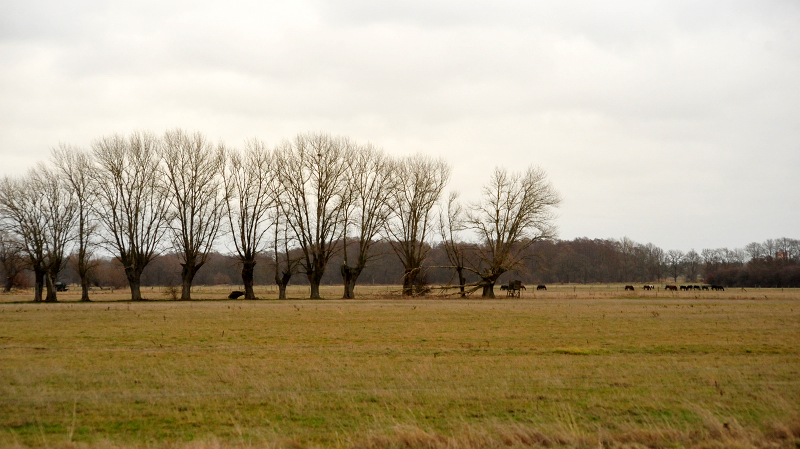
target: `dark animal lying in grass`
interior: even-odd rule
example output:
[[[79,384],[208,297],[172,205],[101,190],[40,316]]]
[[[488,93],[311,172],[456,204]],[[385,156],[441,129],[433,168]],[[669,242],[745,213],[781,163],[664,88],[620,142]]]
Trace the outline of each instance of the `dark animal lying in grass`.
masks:
[[[537,290],[547,290],[546,286],[544,285],[537,285]]]
[[[233,291],[229,294],[228,299],[236,299],[240,297],[245,295],[245,293],[241,291]]]

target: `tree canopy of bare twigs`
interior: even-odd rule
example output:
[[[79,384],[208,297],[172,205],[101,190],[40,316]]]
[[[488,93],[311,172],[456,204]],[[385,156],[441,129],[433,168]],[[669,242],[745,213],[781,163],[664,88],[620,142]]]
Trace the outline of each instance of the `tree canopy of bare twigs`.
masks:
[[[223,172],[225,206],[224,211],[228,222],[230,234],[237,256],[242,266],[242,277],[246,299],[256,299],[253,288],[254,272],[257,253],[263,249],[264,238],[270,226],[269,211],[274,203],[276,173],[273,155],[263,142],[253,139],[245,143],[245,149],[243,153],[227,149],[227,163]]]
[[[666,264],[669,275],[673,278],[673,282],[677,282],[677,278],[682,274],[683,268],[683,262],[685,255],[684,251],[678,250],[668,250],[665,256]]]
[[[277,148],[279,177],[282,187],[281,208],[303,254],[300,264],[310,283],[312,300],[320,298],[319,285],[330,258],[337,252],[339,244],[344,235],[344,210],[348,197],[347,159],[352,155],[351,143],[346,139],[323,133],[310,133],[296,136],[293,140],[285,142]]]
[[[467,226],[478,234],[479,240],[476,250],[476,264],[470,269],[482,278],[484,297],[494,297],[493,287],[498,278],[507,271],[521,267],[525,250],[538,240],[555,238],[557,231],[554,223],[555,217],[553,209],[561,203],[561,197],[546,177],[546,173],[540,168],[531,166],[523,173],[511,173],[501,168],[496,168],[487,184],[483,189],[481,200],[471,206],[467,214]]]
[[[96,163],[95,180],[97,188],[96,214],[104,228],[103,242],[106,247],[115,254],[123,265],[130,288],[132,300],[143,300],[140,289],[142,271],[159,252],[166,229],[168,213],[168,194],[161,177],[159,150],[160,140],[151,133],[135,132],[126,138],[116,134],[96,140],[93,145],[93,153]]]
[[[450,192],[447,203],[439,212],[439,220],[438,227],[440,234],[442,245],[449,262],[455,271],[458,281],[460,296],[465,298],[466,294],[465,287],[466,283],[465,272],[467,264],[467,243],[461,238],[460,233],[466,230],[465,213],[463,206],[458,201],[458,192]]]
[[[429,234],[434,225],[433,208],[439,200],[450,176],[451,168],[444,160],[432,158],[417,154],[398,161],[394,172],[395,186],[389,193],[391,212],[391,217],[386,227],[387,232],[391,237],[391,247],[400,260],[404,268],[402,280],[403,286],[403,295],[424,294],[424,287],[415,291],[414,286],[424,279],[422,264],[430,251]]]
[[[222,174],[225,162],[224,151],[213,147],[200,132],[191,134],[179,129],[165,132],[161,153],[163,176],[167,186],[169,213],[167,222],[172,245],[181,258],[182,300],[191,300],[191,288],[194,277],[199,269],[204,265],[216,239],[226,208]]]
[[[92,205],[95,195],[94,185],[92,179],[93,163],[90,155],[82,150],[65,144],[61,144],[51,151],[51,158],[54,166],[64,180],[76,204],[76,229],[74,229],[74,237],[77,242],[76,265],[77,271],[81,281],[82,301],[89,301],[89,274],[96,264],[92,259],[94,253],[92,240],[97,232],[97,220],[93,213]]]
[[[348,159],[346,171],[349,181],[347,199],[344,209],[344,231],[343,263],[341,270],[344,287],[343,299],[354,299],[354,289],[358,278],[371,258],[377,256],[370,251],[380,234],[385,228],[390,216],[390,203],[388,194],[394,187],[393,183],[396,179],[392,176],[394,167],[392,160],[382,151],[370,145],[355,146]],[[355,246],[355,258],[350,257],[349,246]]]

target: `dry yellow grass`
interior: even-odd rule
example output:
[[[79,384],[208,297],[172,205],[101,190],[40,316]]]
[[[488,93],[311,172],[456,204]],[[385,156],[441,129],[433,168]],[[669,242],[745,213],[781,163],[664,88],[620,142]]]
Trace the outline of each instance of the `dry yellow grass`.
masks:
[[[0,313],[0,446],[41,447],[432,447],[562,446],[573,447],[793,447],[800,442],[800,291],[767,290],[649,296],[644,291],[626,295],[616,286],[557,286],[543,294],[527,291],[522,299],[417,299],[381,298],[396,287],[364,287],[359,300],[304,300],[302,287],[295,287],[289,301],[126,302],[124,292],[95,294],[96,303],[20,304],[27,296],[3,296]],[[198,297],[223,298],[229,287],[197,290]],[[322,294],[336,298],[341,287],[331,287]],[[156,289],[147,297],[163,299],[163,290]],[[258,296],[270,297],[266,288]]]

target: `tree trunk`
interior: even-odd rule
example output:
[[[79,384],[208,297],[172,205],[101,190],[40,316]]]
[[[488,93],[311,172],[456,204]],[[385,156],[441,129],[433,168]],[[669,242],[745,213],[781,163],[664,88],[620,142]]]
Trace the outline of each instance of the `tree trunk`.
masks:
[[[245,299],[256,299],[253,288],[254,280],[254,267],[256,263],[255,260],[243,260],[242,263],[243,265],[241,274],[245,291]]]
[[[343,281],[344,288],[343,299],[354,299],[354,288],[358,277],[363,269],[363,267],[350,267],[343,263],[341,270]]]
[[[9,276],[7,273],[3,291],[7,293],[10,292],[14,284],[14,276]]]
[[[493,290],[495,282],[484,281],[482,297],[485,298],[495,298],[494,290]]]
[[[317,272],[313,272],[307,274],[311,289],[310,299],[323,299],[320,295],[319,289],[321,278],[322,276]]]
[[[291,272],[283,272],[281,277],[276,276],[275,282],[278,286],[279,290],[279,295],[278,299],[286,299],[286,290],[292,274]]]
[[[414,283],[416,276],[416,269],[413,268],[404,270],[403,281],[402,294],[405,296],[413,296],[413,289]]]
[[[131,292],[131,301],[141,301],[143,300],[140,287],[141,285],[141,270],[138,270],[128,265],[125,269],[126,276],[128,281]]]
[[[47,273],[45,277],[46,285],[47,296],[46,297],[45,302],[57,302],[57,293],[55,287],[55,276],[51,273]]]
[[[141,301],[143,300],[140,289],[140,281],[130,281],[129,279],[129,284],[131,292],[131,299],[134,301]]]
[[[194,277],[203,264],[202,262],[199,264],[195,264],[194,261],[187,261],[187,263],[182,264],[182,287],[181,300],[191,300],[191,289]]]
[[[82,292],[81,301],[86,302],[90,301],[89,294],[89,283],[88,276],[84,275],[81,278],[81,286]]]
[[[82,291],[81,301],[87,302],[90,301],[89,294],[89,266],[86,261],[85,250],[82,250],[79,254],[78,268]]]
[[[464,275],[463,272],[464,271],[462,267],[457,267],[456,269],[459,281],[460,296],[463,298],[466,297],[465,288],[466,280]]]
[[[41,302],[43,299],[43,291],[45,274],[44,270],[34,268],[35,276],[34,298],[34,302]]]
[[[286,291],[287,285],[282,283],[279,283],[278,285],[279,291],[279,295],[278,299],[287,299],[286,295]]]

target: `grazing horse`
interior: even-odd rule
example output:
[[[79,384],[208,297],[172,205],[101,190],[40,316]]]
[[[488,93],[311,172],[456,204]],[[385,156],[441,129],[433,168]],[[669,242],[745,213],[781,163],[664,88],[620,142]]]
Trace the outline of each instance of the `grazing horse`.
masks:
[[[717,291],[724,291],[724,287],[720,285],[712,285],[711,288],[712,290]]]
[[[700,286],[696,285],[694,285],[691,287],[695,290],[701,290]]]
[[[665,285],[665,290],[672,291],[677,291],[678,289],[679,288],[675,285]]]
[[[706,291],[710,290],[709,289],[709,286],[705,285],[704,284],[701,288],[701,290]]]
[[[539,284],[541,285],[537,285],[537,290],[547,290],[546,286]]]
[[[510,289],[508,285],[502,285],[500,286],[501,290],[502,291]]]
[[[645,285],[642,287],[644,291],[645,290],[649,291],[654,289],[655,288],[654,285]]]
[[[229,294],[228,299],[236,299],[240,297],[245,295],[245,293],[241,291],[233,291]]]
[[[635,291],[634,286],[630,285],[626,285],[624,289],[626,290],[624,291]]]
[[[682,285],[678,288],[682,291],[685,291],[690,290],[690,287]]]

